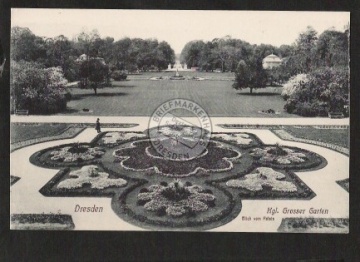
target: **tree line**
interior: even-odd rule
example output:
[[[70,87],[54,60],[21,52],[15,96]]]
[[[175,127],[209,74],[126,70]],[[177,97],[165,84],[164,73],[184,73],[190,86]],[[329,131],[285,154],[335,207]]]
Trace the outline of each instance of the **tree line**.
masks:
[[[126,80],[126,74],[130,72],[166,69],[168,64],[175,62],[175,53],[168,43],[164,41],[160,42],[156,39],[124,38],[116,41],[111,37],[101,37],[96,29],[89,32],[82,31],[71,40],[62,35],[51,38],[36,36],[29,28],[13,27],[11,31],[11,52],[10,56],[11,62],[10,86],[12,111],[23,109],[29,110],[29,113],[44,114],[55,113],[66,109],[66,104],[72,95],[66,91],[66,83],[79,80],[79,88],[92,88],[96,96],[98,87],[110,84],[110,78],[117,80]]]
[[[235,81],[232,88],[239,89],[249,88],[251,94],[254,89],[267,87],[267,85],[284,84],[282,96],[286,102],[284,108],[287,112],[307,116],[326,116],[332,112],[343,112],[344,115],[348,115],[349,94],[349,25],[346,25],[343,32],[331,28],[319,34],[311,26],[307,27],[305,31],[301,32],[293,44],[277,47],[265,44],[253,45],[245,41],[228,36],[217,38],[207,42],[200,40],[191,41],[186,44],[181,53],[181,60],[191,67],[196,67],[204,71],[213,71],[219,68],[222,72],[229,71],[235,73]],[[276,54],[281,60],[281,66],[268,69],[263,68],[263,59],[270,54]]]
[[[159,42],[157,39],[123,38],[117,41],[112,37],[101,37],[97,30],[93,30],[89,32],[82,31],[71,40],[62,35],[51,38],[36,36],[29,28],[16,27],[11,28],[11,59],[15,61],[20,61],[35,62],[43,65],[47,68],[60,66],[64,72],[64,76],[70,81],[78,80],[79,76],[76,60],[80,55],[85,54],[90,57],[101,57],[109,67],[111,71],[120,70],[125,70],[132,72],[139,70],[144,71],[166,69],[168,64],[175,62],[175,56],[174,51],[168,43],[164,41]]]
[[[223,72],[227,71],[236,73],[239,69],[243,75],[246,70],[248,79],[240,79],[240,83],[244,81],[255,87],[260,87],[268,81],[282,82],[286,81],[292,76],[302,73],[308,73],[316,68],[325,67],[343,67],[348,65],[349,59],[349,47],[348,28],[341,32],[331,29],[325,31],[319,35],[312,27],[307,27],[305,31],[301,33],[293,44],[289,45],[282,45],[279,47],[267,44],[251,44],[243,40],[231,38],[231,36],[227,36],[220,38],[216,38],[210,41],[196,40],[188,42],[184,47],[181,53],[181,61],[191,67],[197,67],[203,71],[212,71],[219,69]],[[262,60],[270,54],[274,54],[281,58],[283,62],[281,66],[275,69],[269,70],[262,69]],[[246,65],[246,68],[240,68]]]

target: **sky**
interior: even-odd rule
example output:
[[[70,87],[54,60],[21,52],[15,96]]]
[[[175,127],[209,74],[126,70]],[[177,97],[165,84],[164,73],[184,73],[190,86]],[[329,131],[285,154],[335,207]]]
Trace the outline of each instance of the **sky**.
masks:
[[[33,33],[39,36],[52,37],[63,35],[71,39],[83,30],[91,31],[96,28],[102,37],[110,36],[117,40],[125,37],[136,38],[156,38],[160,41],[167,41],[178,55],[186,43],[193,40],[201,40],[208,41],[228,35],[248,42],[252,44],[270,44],[276,46],[293,43],[301,32],[305,31],[307,26],[311,26],[319,33],[331,28],[342,31],[350,20],[350,12],[312,12],[256,11],[202,11],[196,10],[192,11],[184,10],[122,10],[70,9],[12,9],[11,16],[11,22],[12,26],[28,27]]]

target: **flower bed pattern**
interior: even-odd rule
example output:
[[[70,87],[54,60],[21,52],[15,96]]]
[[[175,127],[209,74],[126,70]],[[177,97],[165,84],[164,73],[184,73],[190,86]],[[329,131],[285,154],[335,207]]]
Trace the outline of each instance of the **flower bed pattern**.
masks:
[[[81,143],[74,143],[70,144],[66,144],[44,149],[37,152],[33,154],[30,158],[30,162],[36,165],[48,168],[56,168],[71,167],[75,166],[79,167],[85,165],[94,164],[98,164],[102,156],[106,151],[106,150],[100,147],[96,146],[92,143],[88,144]]]
[[[84,166],[79,170],[73,171],[69,173],[69,178],[60,182],[57,186],[59,188],[64,188],[68,189],[81,188],[85,184],[90,184],[91,188],[102,189],[109,187],[122,187],[127,184],[126,180],[120,178],[116,179],[110,179],[108,174],[104,172],[99,172],[98,168],[94,164],[89,166]]]
[[[53,156],[50,159],[54,161],[65,162],[74,162],[79,160],[80,159],[84,161],[91,160],[98,157],[102,156],[104,154],[104,150],[98,147],[92,147],[81,145],[83,146],[77,145],[73,145],[75,146],[68,146],[55,150],[49,153]]]
[[[298,218],[283,218],[281,223],[278,229],[278,232],[297,233],[340,233],[344,234],[349,232],[349,218],[326,218],[300,217]]]
[[[247,189],[251,191],[262,191],[264,186],[271,187],[273,191],[288,192],[293,192],[298,191],[296,187],[292,182],[282,181],[285,177],[285,175],[279,172],[274,171],[272,168],[260,167],[255,170],[256,173],[253,173],[245,175],[245,179],[241,179],[229,180],[226,184],[227,186],[237,188],[243,188]]]
[[[251,137],[247,134],[239,133],[235,133],[231,134],[212,134],[212,138],[216,139],[220,139],[219,138],[229,142],[234,142],[239,145],[250,145],[253,141]]]
[[[289,148],[284,148],[277,146],[270,146],[268,147],[263,148],[265,149],[260,148],[256,148],[251,151],[251,155],[259,159],[260,162],[274,162],[279,164],[283,164],[285,165],[293,163],[300,163],[305,162],[305,158],[306,158],[305,154],[297,152],[294,152],[294,150]]]
[[[16,182],[20,180],[20,177],[14,176],[11,175],[10,178],[10,186],[14,185]]]
[[[215,200],[215,196],[209,193],[205,193],[203,188],[199,186],[190,184],[184,185],[180,180],[176,180],[168,185],[153,185],[146,189],[145,192],[138,194],[138,202],[144,204],[144,208],[149,211],[154,211],[160,213],[165,213],[170,216],[175,217],[179,217],[185,214],[188,214],[206,211]]]
[[[119,149],[114,151],[114,157],[119,158],[120,165],[124,168],[129,170],[136,171],[154,170],[155,172],[165,176],[174,177],[184,177],[193,175],[200,171],[207,172],[223,172],[229,170],[233,167],[231,160],[241,157],[241,153],[232,149],[223,147],[221,143],[211,142],[209,143],[207,148],[208,154],[203,154],[197,158],[186,161],[170,161],[158,155],[153,149],[149,140],[140,141],[131,143],[129,147]],[[151,154],[147,153],[149,149],[154,152]]]
[[[112,197],[112,207],[114,212],[123,219],[138,226],[153,229],[185,228],[189,230],[200,230],[214,228],[229,222],[241,212],[241,199],[311,199],[315,194],[290,170],[317,168],[326,161],[316,154],[299,148],[283,147],[279,150],[277,145],[264,145],[255,135],[248,133],[238,133],[232,134],[218,133],[214,134],[205,151],[198,156],[187,161],[172,161],[163,157],[154,149],[149,137],[146,133],[124,132],[100,133],[90,144],[67,144],[42,150],[32,155],[30,161],[36,165],[48,167],[64,168],[39,191],[46,196],[99,196]],[[175,131],[180,136],[191,139],[197,136],[198,129],[186,127],[177,129],[160,128],[163,140],[166,133],[173,138]],[[186,181],[175,180],[186,176]],[[152,129],[147,132],[159,132],[159,130]],[[83,154],[88,155],[82,158]]]
[[[71,230],[75,228],[71,215],[51,214],[12,214],[11,217],[11,228],[19,230]]]
[[[278,168],[283,169],[283,168],[295,170],[307,169],[317,167],[322,164],[326,164],[326,160],[318,155],[312,152],[298,148],[292,147],[283,146],[275,145],[264,145],[260,147],[254,148],[250,152],[250,154],[258,164],[260,166],[265,166]]]
[[[127,141],[131,139],[142,138],[146,137],[146,135],[141,133],[129,132],[108,132],[104,134],[98,142],[101,145],[105,145],[109,147],[117,145],[124,141]]]
[[[346,179],[337,181],[335,182],[339,185],[345,190],[349,193],[349,180],[348,178]]]

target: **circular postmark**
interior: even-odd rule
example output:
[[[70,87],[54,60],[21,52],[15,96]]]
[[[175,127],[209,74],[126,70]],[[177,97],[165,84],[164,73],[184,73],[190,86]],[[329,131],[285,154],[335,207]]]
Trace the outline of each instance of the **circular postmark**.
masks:
[[[173,99],[163,103],[155,110],[150,119],[149,124],[149,134],[152,147],[145,152],[155,158],[163,158],[174,161],[187,161],[207,154],[207,146],[210,140],[212,128],[211,122],[209,116],[203,108],[195,102],[185,99]],[[178,115],[184,115],[184,113],[190,117],[181,117]]]

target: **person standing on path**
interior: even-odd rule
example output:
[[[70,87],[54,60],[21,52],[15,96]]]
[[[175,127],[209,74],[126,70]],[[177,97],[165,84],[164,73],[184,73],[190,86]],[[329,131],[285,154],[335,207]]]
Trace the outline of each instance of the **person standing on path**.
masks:
[[[97,118],[96,124],[96,128],[94,128],[98,131],[96,132],[99,133],[101,132],[100,121],[99,123],[99,118]]]

